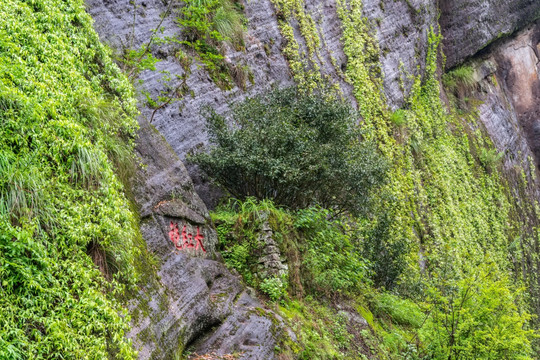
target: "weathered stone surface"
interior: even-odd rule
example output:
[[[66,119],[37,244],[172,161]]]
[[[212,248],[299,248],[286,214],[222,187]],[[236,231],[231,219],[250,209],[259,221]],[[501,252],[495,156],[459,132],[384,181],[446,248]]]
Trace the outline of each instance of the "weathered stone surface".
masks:
[[[186,215],[195,213],[204,218],[208,218],[208,212],[204,204],[194,190],[192,183],[183,164],[170,146],[159,132],[145,120],[141,118],[136,150],[145,167],[135,179],[133,185],[137,193],[137,201],[140,206],[140,216],[144,218],[154,212],[157,205],[164,201],[178,198],[188,207],[185,211]]]
[[[133,315],[132,328],[129,334],[138,350],[140,359],[171,359],[196,342],[199,354],[210,353],[228,354],[230,349],[241,349],[244,359],[272,359],[277,336],[280,330],[272,328],[273,314],[260,309],[261,304],[249,295],[238,276],[232,274],[222,262],[212,260],[219,257],[214,251],[217,238],[206,208],[196,193],[184,166],[162,136],[141,117],[139,137],[137,141],[137,151],[143,164],[132,185],[135,198],[141,210],[141,232],[149,253],[157,259],[156,269],[148,268],[143,275],[148,279],[134,296],[129,306]],[[232,334],[229,325],[241,320],[245,326],[241,333]],[[195,240],[198,236],[203,236],[199,244]],[[186,241],[189,246],[182,246]]]
[[[262,221],[257,238],[259,242],[259,247],[262,253],[258,260],[259,265],[258,274],[261,278],[281,277],[288,274],[288,266],[282,258],[280,249],[273,237],[273,231],[268,221],[268,213],[262,212],[258,214]]]
[[[194,354],[212,353],[216,355],[222,355],[235,353],[240,355],[239,359],[254,360],[264,360],[274,358],[274,346],[277,344],[273,333],[280,332],[285,327],[278,317],[273,320],[269,320],[276,315],[259,307],[260,305],[244,292],[239,298],[235,306],[237,310],[230,316],[214,331],[194,344]],[[266,345],[260,348],[260,344]]]
[[[171,217],[184,218],[195,224],[201,224],[201,225],[206,223],[206,219],[201,215],[189,208],[187,204],[180,200],[176,199],[173,199],[169,201],[163,201],[159,203],[154,207],[154,211],[158,214]]]
[[[182,160],[193,147],[208,143],[204,120],[201,116],[201,109],[208,104],[219,113],[227,113],[230,104],[262,92],[273,86],[288,86],[293,84],[288,64],[281,53],[284,42],[279,30],[274,8],[270,0],[245,1],[245,14],[248,20],[245,52],[228,50],[227,57],[234,63],[247,65],[253,74],[254,84],[247,84],[246,92],[236,87],[228,91],[221,90],[211,81],[207,73],[195,62],[191,67],[191,75],[187,83],[191,91],[190,95],[179,104],[171,104],[158,111],[152,122]],[[406,92],[411,81],[407,74],[418,74],[424,62],[429,25],[435,25],[436,9],[434,4],[420,0],[405,1],[383,0],[366,0],[364,6],[366,15],[371,21],[375,36],[379,38],[381,46],[381,62],[384,75],[385,93],[392,108],[400,107],[404,97],[401,82]],[[135,1],[136,8],[127,0],[87,0],[88,9],[95,20],[95,26],[102,39],[120,52],[127,47],[138,48],[150,38],[152,30],[156,28],[161,20],[160,15],[166,11],[168,4],[157,0]],[[341,24],[336,11],[337,5],[335,0],[316,1],[305,0],[305,10],[314,20],[321,39],[320,56],[317,60],[323,75],[339,85],[346,97],[354,104],[351,86],[347,84],[332,63],[332,56],[343,69],[347,61],[341,42]],[[138,77],[142,82],[141,88],[156,97],[163,88],[160,71],[167,71],[173,74],[183,74],[184,70],[174,57],[174,49],[169,46],[154,48],[154,54],[161,60],[156,67],[156,71],[145,71]],[[207,204],[215,205],[215,199],[220,193],[210,186],[206,177],[193,166],[189,166],[188,170],[194,182],[195,189]],[[180,31],[174,20],[174,16],[170,16],[163,21],[164,36],[179,35]],[[295,34],[301,49],[305,52],[305,43],[297,28]],[[140,111],[149,119],[153,110],[143,106]]]
[[[245,2],[245,10],[249,26],[246,36],[246,51],[229,51],[226,56],[234,63],[248,66],[253,75],[254,84],[248,82],[246,91],[236,87],[228,91],[223,91],[214,84],[198,62],[191,66],[191,75],[187,83],[190,89],[190,95],[179,104],[172,104],[165,107],[156,114],[153,123],[171,145],[182,160],[192,148],[207,142],[204,120],[201,116],[201,109],[206,106],[211,106],[219,113],[227,113],[230,103],[261,92],[275,85],[283,86],[292,85],[289,68],[280,51],[283,41],[280,35],[272,4],[269,0]],[[87,0],[88,10],[95,20],[95,27],[103,40],[119,51],[126,47],[137,48],[148,41],[152,32],[159,24],[161,20],[160,15],[166,12],[168,3],[157,0],[135,1],[136,11],[130,0]],[[141,88],[156,97],[163,88],[161,71],[166,71],[172,74],[184,74],[184,69],[174,57],[174,48],[170,47],[155,47],[154,55],[162,60],[156,66],[156,71],[144,71],[138,78],[143,81]],[[205,177],[194,167],[189,167],[190,172],[194,175],[195,187],[208,203],[212,203],[212,195],[215,190],[209,187]],[[173,15],[166,18],[163,22],[164,36],[178,36],[180,30]],[[142,114],[149,119],[153,110],[147,107],[141,106]]]
[[[421,0],[396,1],[391,0],[364,0],[364,11],[377,31],[380,47],[380,56],[381,64],[384,75],[384,93],[392,110],[401,107],[413,81],[412,76],[422,75],[428,46],[428,35],[431,27],[436,28],[438,12],[435,1]]]
[[[533,160],[536,166],[540,165],[540,143],[539,139],[540,119],[540,78],[538,48],[540,40],[540,20],[509,38],[501,40],[491,46],[480,56],[472,60],[471,65],[475,70],[475,80],[479,82],[476,95],[482,102],[478,107],[480,119],[496,148],[505,154],[503,158],[504,168],[511,177],[515,170],[524,167],[530,173],[529,159]],[[535,181],[533,176],[530,180]]]
[[[453,67],[467,58],[472,56],[491,42],[503,36],[511,34],[517,30],[524,27],[529,23],[540,17],[540,2],[535,0],[515,0],[511,1],[499,0],[455,0],[449,1],[441,0],[439,6],[441,11],[440,24],[444,36],[443,49],[447,57],[447,67]]]

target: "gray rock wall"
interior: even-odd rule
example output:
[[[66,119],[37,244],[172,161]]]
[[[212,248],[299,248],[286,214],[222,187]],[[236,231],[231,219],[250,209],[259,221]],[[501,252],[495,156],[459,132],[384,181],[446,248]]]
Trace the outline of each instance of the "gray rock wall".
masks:
[[[450,68],[458,64],[467,58],[472,56],[496,39],[511,34],[524,27],[529,23],[540,17],[540,1],[534,0],[439,0],[439,6],[441,11],[440,24],[444,36],[443,49],[447,57],[447,67]]]
[[[529,161],[536,166],[540,165],[540,142],[538,137],[540,126],[540,77],[539,64],[540,20],[509,37],[498,40],[487,48],[481,53],[467,61],[463,66],[471,66],[474,70],[475,89],[464,95],[481,101],[476,105],[479,114],[478,118],[498,151],[506,154],[502,159],[505,170],[510,173],[516,169],[529,169]]]
[[[228,270],[214,251],[217,240],[216,234],[204,204],[197,194],[183,164],[163,137],[152,125],[141,118],[136,150],[144,166],[140,168],[132,183],[134,195],[139,208],[141,232],[151,258],[155,258],[156,264],[142,264],[143,272],[142,286],[132,297],[129,306],[133,318],[131,331],[128,335],[133,340],[141,359],[173,359],[187,348],[198,354],[211,354],[224,355],[236,353],[242,354],[238,359],[274,359],[274,346],[283,329],[275,327],[281,321],[270,311],[265,310],[257,299],[249,295],[240,278]]]
[[[479,56],[473,58],[470,63],[475,69],[475,77],[479,85],[477,95],[483,102],[478,106],[479,118],[497,149],[505,154],[503,160],[506,171],[510,175],[518,169],[523,168],[531,173],[530,164],[540,167],[540,58],[539,54],[540,40],[540,21],[537,21],[510,37],[497,41]],[[532,188],[534,197],[539,198],[538,186]],[[530,180],[538,185],[533,175]]]
[[[210,105],[221,113],[227,112],[229,104],[261,92],[274,85],[283,86],[292,85],[291,75],[286,61],[281,52],[284,42],[279,29],[274,7],[269,0],[245,2],[245,12],[248,22],[245,51],[229,51],[226,56],[233,62],[249,66],[254,76],[254,84],[247,84],[246,92],[237,87],[224,92],[216,86],[199,64],[192,64],[188,85],[192,92],[181,104],[175,104],[163,109],[154,120],[154,125],[162,133],[178,155],[183,158],[190,149],[207,141],[204,130],[204,122],[200,115],[201,106]],[[367,0],[364,5],[366,16],[371,20],[374,32],[380,41],[386,93],[392,105],[399,106],[403,99],[402,91],[399,86],[399,78],[405,78],[405,73],[418,74],[417,66],[423,65],[429,25],[435,25],[436,9],[433,4],[422,1]],[[159,24],[161,15],[166,11],[167,6],[163,2],[154,0],[136,1],[136,8],[127,0],[87,0],[88,10],[95,20],[95,26],[102,39],[119,52],[125,47],[138,48],[150,38],[151,33]],[[328,75],[333,82],[337,82],[352,102],[350,86],[344,82],[332,63],[331,57],[335,58],[339,65],[345,66],[346,60],[340,41],[341,31],[335,0],[316,1],[306,0],[305,10],[315,21],[321,42],[319,63],[322,75]],[[161,59],[156,71],[146,71],[141,74],[142,88],[156,94],[161,87],[159,71],[168,71],[172,74],[183,74],[183,69],[174,56],[172,48],[155,48],[155,55]],[[164,35],[179,35],[180,31],[174,20],[173,15],[163,21]],[[298,31],[297,40],[305,51],[304,42]],[[149,117],[151,110],[143,108],[143,115]]]

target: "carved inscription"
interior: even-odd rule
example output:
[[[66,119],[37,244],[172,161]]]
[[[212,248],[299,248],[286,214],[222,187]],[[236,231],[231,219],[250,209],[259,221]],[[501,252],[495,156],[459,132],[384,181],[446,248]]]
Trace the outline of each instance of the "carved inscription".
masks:
[[[170,239],[173,243],[177,249],[181,250],[188,249],[194,249],[196,250],[200,248],[203,252],[206,252],[202,241],[204,237],[200,232],[199,226],[197,228],[197,232],[196,237],[186,231],[186,226],[184,225],[180,235],[179,230],[178,224],[171,221],[169,235]]]

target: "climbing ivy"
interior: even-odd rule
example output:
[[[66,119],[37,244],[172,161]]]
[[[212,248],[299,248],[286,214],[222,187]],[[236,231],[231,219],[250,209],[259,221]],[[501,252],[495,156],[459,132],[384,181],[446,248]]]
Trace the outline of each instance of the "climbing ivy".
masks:
[[[278,12],[278,22],[281,33],[286,41],[286,45],[282,50],[283,54],[288,61],[294,80],[298,85],[299,89],[310,92],[325,85],[320,70],[320,66],[316,59],[320,59],[319,49],[320,45],[320,39],[313,18],[304,11],[304,0],[272,0]],[[302,52],[299,44],[295,37],[294,30],[292,23],[297,22],[300,30],[300,34],[304,40],[307,48],[307,54]]]
[[[476,124],[473,113],[464,118],[446,110],[440,100],[440,85],[437,79],[438,47],[441,37],[431,30],[424,77],[415,80],[401,116],[402,135],[399,141],[392,137],[392,123],[381,94],[382,84],[376,58],[378,51],[375,40],[371,40],[368,22],[362,17],[361,2],[352,0],[347,6],[342,2],[338,11],[342,20],[344,49],[348,58],[347,77],[353,88],[363,119],[362,125],[371,130],[382,151],[394,164],[390,182],[386,189],[386,196],[381,198],[380,211],[392,219],[388,239],[406,239],[409,245],[409,266],[400,276],[399,290],[414,298],[430,302],[435,299],[424,299],[426,286],[447,287],[452,286],[466,292],[465,283],[469,272],[487,261],[494,265],[490,268],[491,276],[504,278],[512,269],[507,250],[511,240],[509,236],[514,226],[509,221],[513,200],[509,196],[508,185],[502,173],[495,167],[486,167],[480,154],[492,151],[493,145]],[[524,327],[529,317],[521,301],[515,299],[504,305],[507,313],[520,318],[518,327]],[[497,290],[508,294],[516,288],[507,280],[497,280]],[[527,349],[532,334],[522,331],[520,339],[523,349]],[[506,357],[518,358],[528,352],[519,350]],[[458,344],[450,342],[449,354],[453,354]],[[522,304],[520,310],[509,305],[516,302]],[[433,317],[440,313],[434,310]],[[476,354],[483,358],[488,355]],[[473,291],[491,291],[477,289]]]

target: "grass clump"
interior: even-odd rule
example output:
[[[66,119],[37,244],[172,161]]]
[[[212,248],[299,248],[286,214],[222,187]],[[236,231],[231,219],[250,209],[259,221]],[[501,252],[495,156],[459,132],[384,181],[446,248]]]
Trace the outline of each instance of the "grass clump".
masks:
[[[477,101],[470,97],[471,93],[476,89],[477,83],[474,77],[474,68],[471,66],[464,65],[450,71],[442,76],[442,82],[452,106],[458,110],[468,112],[472,109],[473,105]]]
[[[476,83],[474,76],[474,69],[470,66],[461,66],[443,75],[443,85],[450,91],[456,91],[459,89],[466,90],[470,90],[474,88]]]
[[[392,113],[392,115],[390,117],[390,121],[395,125],[398,127],[399,127],[403,126],[406,122],[406,115],[407,117],[406,111],[402,109],[399,109]]]

